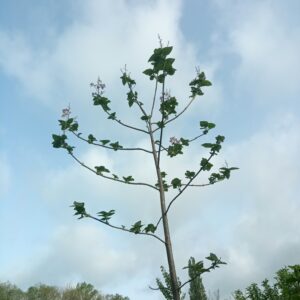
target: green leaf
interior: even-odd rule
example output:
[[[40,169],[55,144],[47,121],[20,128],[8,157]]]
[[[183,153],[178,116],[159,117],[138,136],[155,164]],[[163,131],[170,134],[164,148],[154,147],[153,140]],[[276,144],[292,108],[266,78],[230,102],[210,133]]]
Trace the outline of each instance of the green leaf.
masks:
[[[109,140],[101,140],[99,141],[103,144],[101,145],[105,145],[109,143],[111,141]]]
[[[201,167],[203,171],[210,171],[213,166],[214,165],[210,163],[207,159],[203,158],[202,159],[200,163]]]
[[[116,151],[123,148],[123,146],[119,145],[119,142],[118,141],[114,143],[110,143],[110,146],[114,149],[112,150]]]
[[[167,175],[167,173],[163,171],[161,172],[160,173],[162,178],[165,178]]]
[[[148,224],[144,229],[145,232],[147,233],[152,232],[150,233],[155,233],[156,229],[156,226],[155,225],[151,223],[152,224]]]
[[[115,210],[112,210],[108,211],[102,211],[97,213],[97,214],[100,218],[101,221],[108,223],[108,222],[115,213]]]
[[[189,146],[189,140],[188,139],[180,138],[180,141],[183,146]]]
[[[115,120],[116,118],[116,112],[114,112],[110,114],[108,118],[109,119]]]
[[[61,135],[57,135],[53,134],[52,137],[53,139],[52,144],[54,148],[63,148],[66,144],[65,139],[66,141],[67,137],[65,134]]]
[[[185,173],[185,177],[188,179],[193,179],[196,173],[192,171],[187,170]]]
[[[107,112],[111,109],[110,108],[108,105],[111,101],[109,99],[98,94],[93,97],[94,104],[95,106],[100,105],[105,112]]]
[[[212,123],[205,121],[200,121],[200,129],[202,129],[204,134],[207,134],[209,130],[210,130],[216,127],[217,126],[213,123]]]
[[[216,144],[209,143],[205,143],[201,145],[204,147],[207,148],[211,148]]]
[[[123,178],[125,182],[125,183],[129,183],[134,181],[134,179],[131,175],[126,177],[123,176]]]
[[[169,99],[165,99],[161,104],[160,107],[160,111],[165,118],[172,114],[176,114],[176,108],[178,104],[177,99],[174,97],[170,97]]]
[[[140,120],[147,121],[152,117],[149,115],[145,116],[144,114],[141,118],[142,119]]]
[[[103,166],[96,166],[94,167],[96,170],[97,175],[103,175],[103,173],[108,173],[111,171],[109,170]]]
[[[116,174],[112,174],[113,178],[115,179],[119,179],[119,178]]]
[[[150,76],[153,75],[153,71],[154,73],[153,69],[147,69],[143,71],[143,74]]]
[[[73,207],[74,207],[75,212],[74,215],[80,215],[79,219],[81,219],[85,217],[86,215],[86,211],[84,205],[86,204],[82,202],[78,202],[74,201],[73,203],[74,204],[70,206]]]
[[[180,179],[178,178],[174,178],[171,182],[172,187],[175,189],[180,188],[182,184]]]
[[[92,134],[89,134],[88,137],[88,143],[91,144],[97,140]]]
[[[133,226],[132,224],[132,227],[130,229],[130,231],[136,234],[140,233],[141,232],[141,228],[145,225],[142,225],[141,221],[136,222]]]
[[[133,107],[132,106],[137,100],[137,94],[138,96],[137,92],[133,92],[131,89],[127,94],[127,98],[129,107]]]
[[[173,157],[179,154],[183,154],[182,149],[183,149],[183,145],[179,143],[175,143],[177,144],[171,145],[169,146],[167,151],[168,155],[168,156]]]

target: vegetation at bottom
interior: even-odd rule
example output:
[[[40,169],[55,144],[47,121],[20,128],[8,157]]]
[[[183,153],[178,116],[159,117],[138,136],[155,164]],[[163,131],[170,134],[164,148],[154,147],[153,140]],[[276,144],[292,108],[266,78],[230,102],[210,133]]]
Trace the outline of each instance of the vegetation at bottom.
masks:
[[[118,294],[112,295],[104,295],[94,288],[94,286],[85,282],[76,284],[76,287],[68,287],[63,289],[53,286],[43,284],[39,284],[31,287],[25,292],[16,286],[8,282],[4,283],[0,283],[0,300],[129,300],[129,298]],[[276,272],[273,283],[266,279],[259,285],[255,283],[250,284],[244,291],[237,290],[232,294],[233,300],[300,300],[300,265],[294,265],[282,268]],[[188,263],[189,267],[189,288],[187,294],[181,294],[181,299],[200,300],[221,300],[220,290],[217,290],[213,293],[207,293],[203,284],[201,276],[193,271],[192,267],[196,264],[195,260],[192,256]],[[157,278],[157,283],[165,299],[173,300],[170,289],[164,287],[170,285],[170,274],[161,266],[164,284]]]
[[[105,295],[100,292],[91,284],[85,283],[79,283],[74,287],[69,287],[62,289],[55,286],[51,286],[43,284],[39,284],[34,286],[29,287],[26,292],[22,290],[15,285],[8,282],[4,283],[0,283],[0,300],[129,300],[129,298],[122,296],[118,294],[112,295]]]

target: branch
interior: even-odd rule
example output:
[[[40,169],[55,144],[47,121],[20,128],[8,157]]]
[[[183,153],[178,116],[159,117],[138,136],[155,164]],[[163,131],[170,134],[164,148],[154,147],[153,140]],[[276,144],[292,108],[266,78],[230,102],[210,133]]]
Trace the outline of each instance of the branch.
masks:
[[[80,134],[76,133],[73,131],[71,131],[77,138],[86,142],[93,145],[101,147],[108,149],[110,149],[114,150],[114,148],[101,144],[93,142],[90,142],[86,139],[80,136]],[[152,151],[142,148],[137,147],[133,148],[127,147],[128,148],[121,147],[123,148],[119,148],[118,151],[121,150],[126,150],[133,151],[137,150],[146,152],[152,154]]]
[[[100,219],[92,216],[88,214],[85,214],[86,217],[93,219],[106,225],[115,229],[117,229],[128,232],[135,234],[146,235],[151,236],[155,238],[164,244],[166,243],[161,239],[161,238],[154,234],[143,232],[135,233],[131,231],[128,229],[118,226],[113,225],[107,222],[103,221]]]
[[[152,118],[155,105],[157,90],[158,84],[158,80],[156,76],[155,90],[154,93],[152,106],[151,111],[151,116],[150,114],[151,118]]]
[[[186,185],[185,185],[183,189],[179,191],[179,192],[171,201],[168,206],[166,210],[165,215],[167,214],[171,206],[174,202],[186,189],[192,182],[200,173],[203,169],[203,165],[198,171],[193,178],[192,177]],[[214,151],[207,160],[207,162],[209,162],[211,158],[215,155]],[[158,221],[156,225],[156,227],[157,227],[162,219],[163,216],[161,216]]]
[[[215,268],[213,265],[208,268],[203,270],[203,272],[200,272],[196,275],[187,281],[180,285],[178,289],[180,290],[183,286],[192,281],[193,281],[199,277],[197,276],[199,276],[204,273],[206,272],[210,272],[210,270]]]
[[[158,154],[158,168],[160,164],[160,159],[162,143],[163,129],[164,126],[162,126],[161,125],[159,145]],[[163,80],[162,89],[162,104],[164,103],[165,93],[165,79]],[[161,113],[162,115],[161,124],[163,125],[164,119],[164,113],[162,109]],[[153,130],[152,134],[154,132]]]
[[[101,174],[98,173],[90,167],[85,164],[81,161],[71,152],[69,152],[69,153],[73,159],[77,162],[82,166],[92,172],[99,176],[100,176],[107,179],[123,183],[127,184],[136,185],[141,185],[151,187],[151,188],[156,190],[159,191],[159,189],[154,186],[150,184],[137,182],[126,182],[123,180],[112,177],[111,177]]]
[[[188,108],[190,106],[194,99],[191,99],[189,103],[187,105],[182,111],[172,118],[166,121],[164,124],[165,125],[173,121],[183,114]],[[157,131],[158,129],[159,131],[159,127],[157,128],[154,130],[153,129],[153,133]]]
[[[141,129],[127,124],[123,122],[119,119],[115,118],[117,119],[112,119],[121,125],[123,125],[125,127],[138,131],[148,134],[150,134],[145,130]],[[111,114],[108,111],[104,111],[109,115]]]

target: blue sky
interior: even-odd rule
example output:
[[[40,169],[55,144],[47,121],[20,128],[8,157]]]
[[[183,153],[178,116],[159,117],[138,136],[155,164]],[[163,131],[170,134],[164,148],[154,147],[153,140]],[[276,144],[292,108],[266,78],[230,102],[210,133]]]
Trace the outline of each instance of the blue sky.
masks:
[[[76,221],[69,206],[73,201],[85,201],[91,212],[114,208],[117,212],[114,222],[129,225],[140,219],[151,222],[157,219],[159,208],[155,195],[142,188],[119,185],[104,181],[78,166],[65,152],[52,149],[51,134],[59,132],[58,123],[62,109],[70,105],[84,133],[96,132],[101,137],[116,139],[133,146],[149,144],[143,135],[136,135],[106,120],[102,113],[92,106],[90,83],[100,76],[107,86],[107,94],[112,98],[115,109],[130,123],[135,123],[135,111],[128,110],[120,80],[120,70],[125,63],[138,83],[137,87],[145,102],[150,101],[153,88],[141,73],[147,66],[146,62],[154,47],[158,46],[157,33],[174,47],[175,66],[178,70],[169,84],[172,94],[176,95],[183,107],[188,97],[188,82],[194,77],[196,65],[203,69],[213,84],[185,115],[170,128],[166,136],[192,136],[198,133],[198,120],[208,120],[218,124],[211,137],[220,133],[226,136],[223,153],[216,159],[216,166],[222,166],[225,161],[240,168],[229,181],[204,189],[190,189],[174,206],[170,214],[175,256],[179,273],[183,277],[187,275],[181,269],[191,255],[200,260],[210,252],[215,252],[229,264],[205,276],[204,280],[207,290],[214,291],[219,288],[224,300],[234,290],[273,275],[276,270],[284,266],[299,263],[300,256],[299,221],[299,173],[300,123],[299,116],[300,40],[299,1],[293,1],[181,1],[177,0],[147,1],[31,1],[1,1],[0,17],[0,281],[9,280],[24,288],[39,282],[63,286],[79,281],[88,281],[104,292],[118,292],[134,299],[162,299],[147,288],[159,274],[159,266],[165,263],[164,249],[155,241],[114,231],[88,220]],[[141,154],[112,153],[78,144],[78,155],[93,166],[101,162],[120,174],[129,173],[146,180],[153,178],[153,165]],[[204,154],[200,141],[189,149],[186,156],[163,162],[170,174],[180,174],[196,165]]]

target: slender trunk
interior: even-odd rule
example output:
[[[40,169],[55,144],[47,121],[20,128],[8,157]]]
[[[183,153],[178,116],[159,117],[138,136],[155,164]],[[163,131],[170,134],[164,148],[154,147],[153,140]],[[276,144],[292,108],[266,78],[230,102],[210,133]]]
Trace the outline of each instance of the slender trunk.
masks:
[[[168,218],[166,212],[166,207],[165,194],[161,175],[160,168],[157,155],[156,150],[151,124],[149,124],[149,131],[150,135],[153,154],[157,175],[159,187],[160,195],[160,199],[162,219],[164,232],[165,242],[166,251],[169,269],[169,272],[171,280],[171,285],[173,297],[174,300],[180,300],[180,296],[178,282],[176,272],[175,264],[174,260],[171,240],[169,228]]]

